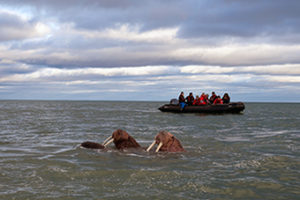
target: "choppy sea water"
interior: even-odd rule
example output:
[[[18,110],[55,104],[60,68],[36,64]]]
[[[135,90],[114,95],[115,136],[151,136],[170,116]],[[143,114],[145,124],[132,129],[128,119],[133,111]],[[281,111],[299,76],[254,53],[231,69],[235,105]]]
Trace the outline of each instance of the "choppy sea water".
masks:
[[[300,104],[272,103],[247,103],[243,114],[209,115],[161,113],[157,108],[165,102],[119,102],[33,101],[0,101],[0,199],[73,199],[260,199],[300,199]],[[118,128],[124,129],[134,137],[142,146],[146,147],[151,144],[156,134],[161,130],[167,130],[174,134],[181,142],[187,153],[149,153],[142,151],[127,151],[123,152],[116,150],[112,144],[108,150],[93,150],[80,148],[79,143],[89,140],[100,143],[109,136]]]

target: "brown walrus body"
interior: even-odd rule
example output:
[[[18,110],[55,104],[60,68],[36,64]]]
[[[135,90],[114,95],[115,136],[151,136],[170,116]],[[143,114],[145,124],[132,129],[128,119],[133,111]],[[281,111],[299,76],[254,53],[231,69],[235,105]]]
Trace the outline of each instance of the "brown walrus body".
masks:
[[[112,142],[114,142],[116,148],[121,150],[129,148],[141,148],[141,147],[137,141],[125,131],[121,129],[117,129],[117,130],[113,132],[111,137],[107,139],[111,139],[105,143],[104,141],[104,145],[105,147]]]
[[[120,150],[122,150],[132,148],[142,148],[136,140],[125,131],[120,129],[118,129],[113,132],[111,136],[104,141],[103,144],[87,141],[82,143],[81,146],[86,148],[95,149],[103,149],[111,143],[114,142],[116,148]],[[147,151],[151,151],[150,150],[156,143],[158,146],[155,152],[183,152],[185,151],[180,142],[174,135],[169,132],[165,131],[160,131],[156,136],[154,142],[148,147]]]
[[[156,144],[158,144],[158,148],[157,146],[156,152],[160,151],[169,152],[183,152],[185,151],[180,142],[174,135],[169,132],[165,131],[160,131],[156,136],[154,142],[148,147],[147,151],[151,151],[149,150]]]
[[[81,142],[81,146],[85,148],[96,149],[104,149],[105,148],[104,145],[98,143],[87,141],[82,143]]]

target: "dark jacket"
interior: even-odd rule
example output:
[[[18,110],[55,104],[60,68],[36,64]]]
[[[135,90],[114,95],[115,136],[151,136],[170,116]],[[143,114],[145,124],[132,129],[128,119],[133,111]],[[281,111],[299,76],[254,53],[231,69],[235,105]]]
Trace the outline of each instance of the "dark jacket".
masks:
[[[193,95],[190,95],[186,97],[187,104],[189,105],[193,105],[194,99]]]
[[[228,94],[224,94],[223,98],[222,99],[224,104],[226,104],[230,103],[230,98]]]
[[[185,99],[183,95],[180,95],[179,98],[179,103],[185,102]]]
[[[213,103],[217,97],[217,95],[212,95],[209,99],[209,100],[212,105]]]

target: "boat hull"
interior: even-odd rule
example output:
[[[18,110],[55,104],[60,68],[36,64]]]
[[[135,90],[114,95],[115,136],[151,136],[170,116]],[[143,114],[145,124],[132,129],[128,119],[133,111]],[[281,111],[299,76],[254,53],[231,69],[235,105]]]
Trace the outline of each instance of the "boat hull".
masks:
[[[213,114],[226,113],[241,113],[245,108],[245,107],[244,103],[240,102],[236,102],[238,103],[221,104],[213,105],[209,105],[189,106],[185,106],[184,110],[183,108],[182,110],[179,105],[168,104],[162,105],[164,106],[159,107],[159,110],[163,112],[185,113],[209,113]]]

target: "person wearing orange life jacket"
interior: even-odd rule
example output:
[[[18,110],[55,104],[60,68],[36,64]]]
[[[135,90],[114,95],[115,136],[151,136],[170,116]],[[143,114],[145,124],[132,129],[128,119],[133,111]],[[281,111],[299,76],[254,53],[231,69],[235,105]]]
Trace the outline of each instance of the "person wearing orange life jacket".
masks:
[[[202,93],[201,97],[200,98],[200,105],[206,105],[207,103],[207,101],[205,93]]]
[[[200,103],[200,99],[198,95],[196,95],[196,99],[193,101],[193,105],[199,105]]]
[[[213,104],[223,104],[223,101],[220,96],[217,96],[214,101]]]

